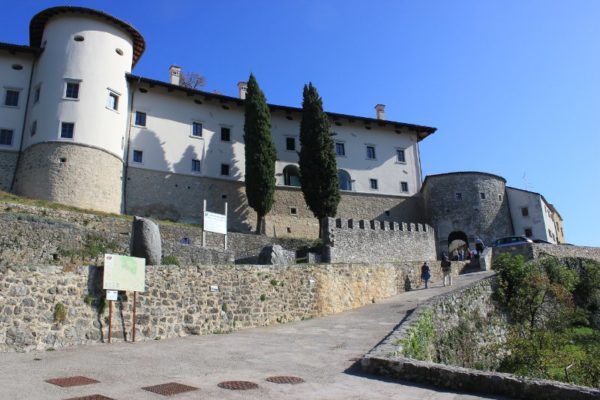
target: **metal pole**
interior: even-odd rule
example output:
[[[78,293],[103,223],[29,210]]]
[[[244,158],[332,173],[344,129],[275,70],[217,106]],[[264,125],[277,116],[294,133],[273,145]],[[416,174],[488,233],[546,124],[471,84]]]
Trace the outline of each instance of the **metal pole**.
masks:
[[[133,299],[133,327],[132,338],[132,342],[135,342],[136,334],[136,296],[137,292],[135,291],[134,290]]]
[[[228,240],[227,242],[228,237],[227,224],[228,206],[228,204],[229,203],[225,202],[225,212],[226,230],[224,244],[224,249],[227,250],[228,246]]]
[[[205,221],[205,217],[206,205],[206,201],[204,198],[203,203],[203,208],[202,212],[203,218],[203,223],[202,230],[203,228],[202,235],[202,247],[205,247],[206,245],[206,240]]]
[[[112,315],[113,301],[111,300],[109,300],[109,317],[108,336],[108,341],[109,345],[111,343],[112,329]]]

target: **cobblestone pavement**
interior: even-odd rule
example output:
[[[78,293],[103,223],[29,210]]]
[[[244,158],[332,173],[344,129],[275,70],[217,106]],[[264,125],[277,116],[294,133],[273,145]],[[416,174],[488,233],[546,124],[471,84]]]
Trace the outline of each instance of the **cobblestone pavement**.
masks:
[[[437,281],[428,289],[409,292],[357,309],[328,317],[269,327],[249,329],[222,335],[195,336],[161,341],[92,345],[51,352],[17,353],[0,353],[0,399],[64,399],[99,394],[114,399],[158,399],[166,397],[141,389],[149,386],[174,382],[198,388],[197,390],[169,396],[175,399],[399,399],[407,400],[499,399],[445,391],[432,387],[403,383],[363,374],[359,367],[359,359],[382,339],[403,319],[407,312],[432,296],[463,286],[490,275],[484,272],[458,276],[453,287],[443,287]],[[88,385],[65,388],[44,382],[49,379],[71,376],[84,376],[100,382]],[[224,389],[216,385],[225,381],[249,381],[258,384],[258,388],[245,391],[236,391]],[[268,382],[265,378],[282,375],[300,377],[306,382],[294,385]]]

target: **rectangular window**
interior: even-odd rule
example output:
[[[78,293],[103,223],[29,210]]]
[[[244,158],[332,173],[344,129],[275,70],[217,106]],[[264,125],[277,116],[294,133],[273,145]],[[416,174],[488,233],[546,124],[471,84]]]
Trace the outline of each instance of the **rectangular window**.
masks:
[[[231,129],[227,127],[221,127],[221,141],[228,142],[232,141],[231,140]]]
[[[133,150],[133,162],[140,163],[144,162],[143,161],[143,151],[137,150]]]
[[[484,192],[480,192],[480,199],[484,200],[486,197]]]
[[[0,145],[12,146],[13,136],[13,130],[7,129],[0,129]]]
[[[530,228],[525,228],[524,231],[525,236],[527,237],[531,237],[533,236],[532,229]]]
[[[146,125],[146,112],[136,111],[135,116],[135,125],[145,127]]]
[[[401,192],[406,193],[408,192],[408,183],[406,182],[401,182]]]
[[[62,122],[61,125],[61,133],[60,137],[63,138],[69,139],[73,139],[74,135],[74,123],[68,122]]]
[[[221,175],[224,176],[229,176],[230,172],[230,168],[229,164],[221,164]]]
[[[529,215],[528,208],[529,207],[522,207],[521,210],[522,216],[524,216],[524,217]]]
[[[5,100],[5,101],[4,105],[13,107],[17,107],[18,105],[20,92],[17,90],[10,89],[6,89]]]
[[[67,80],[65,88],[65,98],[72,99],[78,99],[79,92],[79,88],[80,84],[77,82],[68,82]]]
[[[33,137],[37,132],[37,121],[33,121],[30,130],[30,135]]]
[[[295,138],[289,137],[287,138],[286,139],[286,150],[291,151],[295,151],[296,148],[295,143]]]
[[[203,131],[203,127],[202,123],[198,122],[193,122],[192,125],[192,136],[197,137],[202,137]]]
[[[111,91],[109,91],[107,101],[106,107],[112,110],[113,110],[117,111],[118,109],[119,95]]]
[[[201,172],[201,167],[200,160],[194,159],[192,159],[192,171],[195,172]]]
[[[456,192],[455,195],[455,199],[458,200],[462,200],[462,193],[460,192]]]
[[[400,163],[405,163],[406,161],[405,157],[405,153],[404,149],[396,149],[396,155],[397,159],[396,161]]]
[[[367,145],[366,147],[366,151],[367,159],[373,160],[377,159],[376,158],[375,146]]]
[[[378,190],[378,183],[377,179],[370,179],[370,189],[374,190]]]
[[[337,157],[338,156],[345,156],[345,144],[340,142],[336,142],[335,145],[335,149]]]
[[[39,85],[35,88],[34,95],[34,104],[39,102],[41,93],[41,85]]]

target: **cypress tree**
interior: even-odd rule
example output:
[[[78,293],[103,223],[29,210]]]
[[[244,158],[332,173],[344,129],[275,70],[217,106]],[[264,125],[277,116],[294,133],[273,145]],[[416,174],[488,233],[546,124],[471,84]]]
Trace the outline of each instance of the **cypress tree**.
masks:
[[[254,76],[250,73],[245,104],[244,140],[245,144],[245,188],[249,206],[255,210],[257,215],[256,234],[265,233],[265,216],[271,209],[274,201],[276,149],[271,136],[271,115],[264,96]]]
[[[300,128],[300,139],[301,149],[299,155],[299,164],[301,188],[306,202],[314,215],[319,221],[319,237],[323,237],[322,226],[322,217],[335,217],[340,197],[337,167],[333,141],[331,137],[329,121],[323,110],[322,100],[314,86],[310,83],[304,86],[302,110],[302,118]]]

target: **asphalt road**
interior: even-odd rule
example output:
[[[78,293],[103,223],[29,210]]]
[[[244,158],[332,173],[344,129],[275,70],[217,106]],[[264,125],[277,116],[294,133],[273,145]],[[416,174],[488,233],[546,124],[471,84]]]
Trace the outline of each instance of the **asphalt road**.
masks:
[[[102,344],[49,352],[17,353],[0,353],[0,400],[63,399],[98,394],[114,399],[163,399],[167,397],[146,391],[142,387],[174,382],[199,388],[197,390],[168,397],[174,399],[399,399],[407,400],[498,399],[445,391],[436,388],[394,381],[361,373],[359,359],[382,339],[405,317],[406,313],[430,297],[465,285],[489,275],[489,273],[475,273],[458,277],[453,287],[441,287],[439,281],[429,289],[412,291],[361,308],[331,316],[270,327],[249,329],[225,335],[194,336],[150,342]],[[101,382],[95,384],[65,388],[46,383],[47,379],[70,376],[85,376]],[[249,381],[258,384],[258,388],[244,391],[225,390],[217,386],[222,381]],[[306,382],[294,385],[267,382],[265,378],[282,375],[302,378]]]

